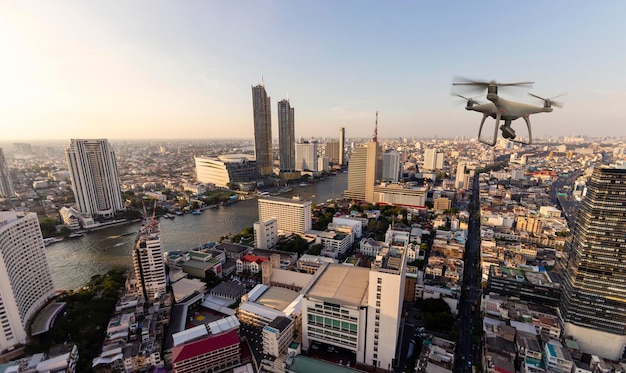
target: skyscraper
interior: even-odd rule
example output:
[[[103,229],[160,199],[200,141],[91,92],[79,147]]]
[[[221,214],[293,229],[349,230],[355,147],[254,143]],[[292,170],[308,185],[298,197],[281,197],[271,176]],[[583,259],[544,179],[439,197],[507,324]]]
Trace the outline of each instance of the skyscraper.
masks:
[[[15,197],[14,191],[9,171],[4,154],[2,148],[0,148],[0,198],[11,198]]]
[[[382,180],[387,181],[396,182],[400,181],[399,180],[401,169],[401,155],[398,151],[394,150],[390,150],[390,151],[383,153],[383,163]]]
[[[379,144],[375,141],[371,141],[361,146],[356,148],[352,154],[348,167],[348,186],[344,193],[344,198],[374,203],[374,185],[382,180],[382,152]]]
[[[0,211],[0,351],[27,342],[27,327],[37,311],[55,294],[54,286],[46,257],[44,243],[36,213],[27,213],[11,211]]]
[[[588,184],[587,194],[581,204],[571,231],[572,238],[565,248],[568,258],[564,267],[563,290],[560,307],[561,315],[565,325],[564,334],[575,338],[583,352],[594,354],[617,361],[623,352],[626,342],[626,216],[624,212],[626,208],[626,162],[595,169]]]
[[[278,104],[279,146],[279,151],[280,171],[293,171],[295,168],[295,140],[294,109],[290,105],[289,100],[280,100]]]
[[[328,161],[334,164],[340,164],[340,143],[337,141],[330,141],[325,144],[325,145],[324,155],[330,160]]]
[[[162,247],[161,244],[159,223],[153,219],[149,219],[146,225],[141,227],[135,243],[132,255],[133,259],[134,274],[145,300],[152,301],[157,293],[165,295],[166,287],[166,278]]]
[[[119,211],[123,210],[123,204],[116,161],[114,152],[107,139],[72,139],[70,144],[66,149],[66,155],[73,189],[78,211],[82,214],[96,215],[106,217],[112,217]]]
[[[268,97],[263,84],[252,87],[253,108],[254,128],[255,152],[257,169],[260,176],[272,175],[272,166],[273,162],[272,151],[271,116],[270,96]]]
[[[345,128],[341,126],[339,134],[339,164],[342,166],[346,165],[345,164]]]

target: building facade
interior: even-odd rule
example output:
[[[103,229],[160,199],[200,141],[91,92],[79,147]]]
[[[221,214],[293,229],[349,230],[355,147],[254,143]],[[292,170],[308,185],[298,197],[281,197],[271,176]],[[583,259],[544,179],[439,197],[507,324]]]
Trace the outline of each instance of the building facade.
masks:
[[[278,240],[278,226],[276,218],[272,218],[267,220],[253,223],[255,246],[255,248],[260,249],[268,249],[273,247],[277,244]]]
[[[207,184],[213,184],[218,187],[227,188],[231,186],[235,183],[250,181],[255,181],[257,178],[257,164],[247,156],[242,154],[234,154],[230,155],[223,155],[216,157],[195,157],[196,173],[197,181]]]
[[[15,195],[9,171],[4,154],[2,148],[0,148],[0,198],[11,198],[15,197]]]
[[[339,133],[339,142],[338,146],[339,164],[344,167],[346,162],[345,157],[345,128],[341,126]]]
[[[582,201],[571,230],[572,241],[566,244],[565,251],[569,256],[564,266],[563,283],[563,293],[560,306],[561,317],[565,323],[565,334],[573,336],[578,342],[583,352],[594,354],[617,361],[622,354],[626,345],[626,217],[623,210],[626,205],[626,161],[618,164],[595,169],[588,183],[587,195]]]
[[[72,139],[70,144],[66,149],[66,156],[70,173],[70,177],[78,211],[82,214],[94,216],[112,217],[124,208],[120,186],[115,154],[107,139]]]
[[[330,163],[337,164],[341,164],[339,163],[340,153],[340,143],[337,141],[330,141],[325,144],[324,155],[328,158]]]
[[[186,343],[172,348],[172,357],[173,373],[179,373],[216,372],[224,371],[239,366],[241,362],[241,343],[236,330],[232,330],[216,335],[210,335],[204,338]]]
[[[307,142],[295,144],[295,169],[298,171],[307,171],[318,172],[318,145],[317,141],[311,141]]]
[[[312,228],[311,215],[312,201],[302,201],[277,197],[268,197],[266,198],[259,198],[258,202],[259,216],[259,221],[266,221],[270,219],[275,218],[277,222],[278,231],[285,233],[291,233],[302,234]]]
[[[267,94],[264,85],[252,86],[253,109],[254,127],[255,153],[257,170],[260,176],[266,176],[272,174],[273,159],[272,146],[271,119],[271,102],[270,98]]]
[[[279,138],[279,157],[280,171],[291,171],[295,170],[295,125],[294,121],[295,117],[294,110],[290,105],[289,100],[282,100],[278,102],[278,116]]]
[[[355,149],[351,157],[348,167],[348,188],[344,193],[344,198],[374,203],[374,187],[376,183],[381,181],[382,177],[382,152],[378,143],[374,141],[370,141],[364,145]]]
[[[383,163],[382,180],[392,182],[398,182],[400,178],[401,171],[401,154],[395,150],[393,150],[383,153]]]
[[[355,267],[338,264],[329,264],[321,267],[311,283],[301,291],[304,295],[302,310],[302,343],[305,350],[315,349],[316,343],[323,343],[340,348],[354,354],[354,362],[391,371],[395,360],[404,291],[406,266],[404,249],[393,245],[379,252],[371,268]]]
[[[161,243],[159,223],[155,219],[150,219],[145,226],[141,226],[132,254],[135,277],[143,295],[145,300],[153,300],[157,294],[162,295],[166,293],[166,278],[163,254]]]
[[[44,242],[36,214],[11,211],[0,211],[0,351],[22,344],[27,343],[27,334],[29,325],[37,311],[43,307],[49,299],[55,295],[55,291],[45,252]]]

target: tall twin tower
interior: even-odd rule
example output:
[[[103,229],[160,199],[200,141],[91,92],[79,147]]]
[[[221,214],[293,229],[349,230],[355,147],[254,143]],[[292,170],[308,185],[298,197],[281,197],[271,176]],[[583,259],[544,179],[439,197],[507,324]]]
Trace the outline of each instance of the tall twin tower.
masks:
[[[273,156],[272,151],[271,116],[271,100],[266,91],[264,85],[252,86],[254,125],[255,151],[258,172],[260,176],[272,175]],[[295,138],[294,109],[290,105],[289,100],[282,100],[278,102],[279,136],[279,149],[280,171],[295,171]]]
[[[272,148],[271,115],[271,101],[267,93],[263,84],[252,87],[254,130],[255,152],[258,174],[263,177],[272,174],[273,157]],[[278,102],[279,158],[279,166],[281,172],[290,172],[296,170],[295,119],[294,109],[290,104],[289,100],[284,99]],[[344,161],[343,152],[345,144],[345,138],[343,127],[340,132],[339,160],[342,165]]]

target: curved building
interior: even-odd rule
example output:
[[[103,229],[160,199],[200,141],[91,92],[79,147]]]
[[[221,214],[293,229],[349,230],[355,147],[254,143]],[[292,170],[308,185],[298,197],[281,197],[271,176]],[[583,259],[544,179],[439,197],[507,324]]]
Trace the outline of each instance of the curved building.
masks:
[[[217,157],[194,157],[195,161],[197,181],[207,184],[213,184],[219,187],[225,188],[229,188],[229,183],[233,183],[249,181],[255,181],[257,177],[256,166],[256,161],[250,160],[249,156],[242,154],[231,154],[229,155],[221,155]]]
[[[0,211],[0,352],[16,345],[26,343],[28,326],[38,310],[45,305],[48,300],[55,295],[55,291],[44,248],[44,242],[36,213],[26,213],[11,211]]]

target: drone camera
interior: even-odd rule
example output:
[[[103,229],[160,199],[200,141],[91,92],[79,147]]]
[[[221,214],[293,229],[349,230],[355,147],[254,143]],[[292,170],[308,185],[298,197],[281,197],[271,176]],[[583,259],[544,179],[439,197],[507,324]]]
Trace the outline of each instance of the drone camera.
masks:
[[[503,125],[502,126],[501,124],[500,129],[502,132],[502,136],[507,139],[515,139],[516,135],[515,130],[509,126]]]

